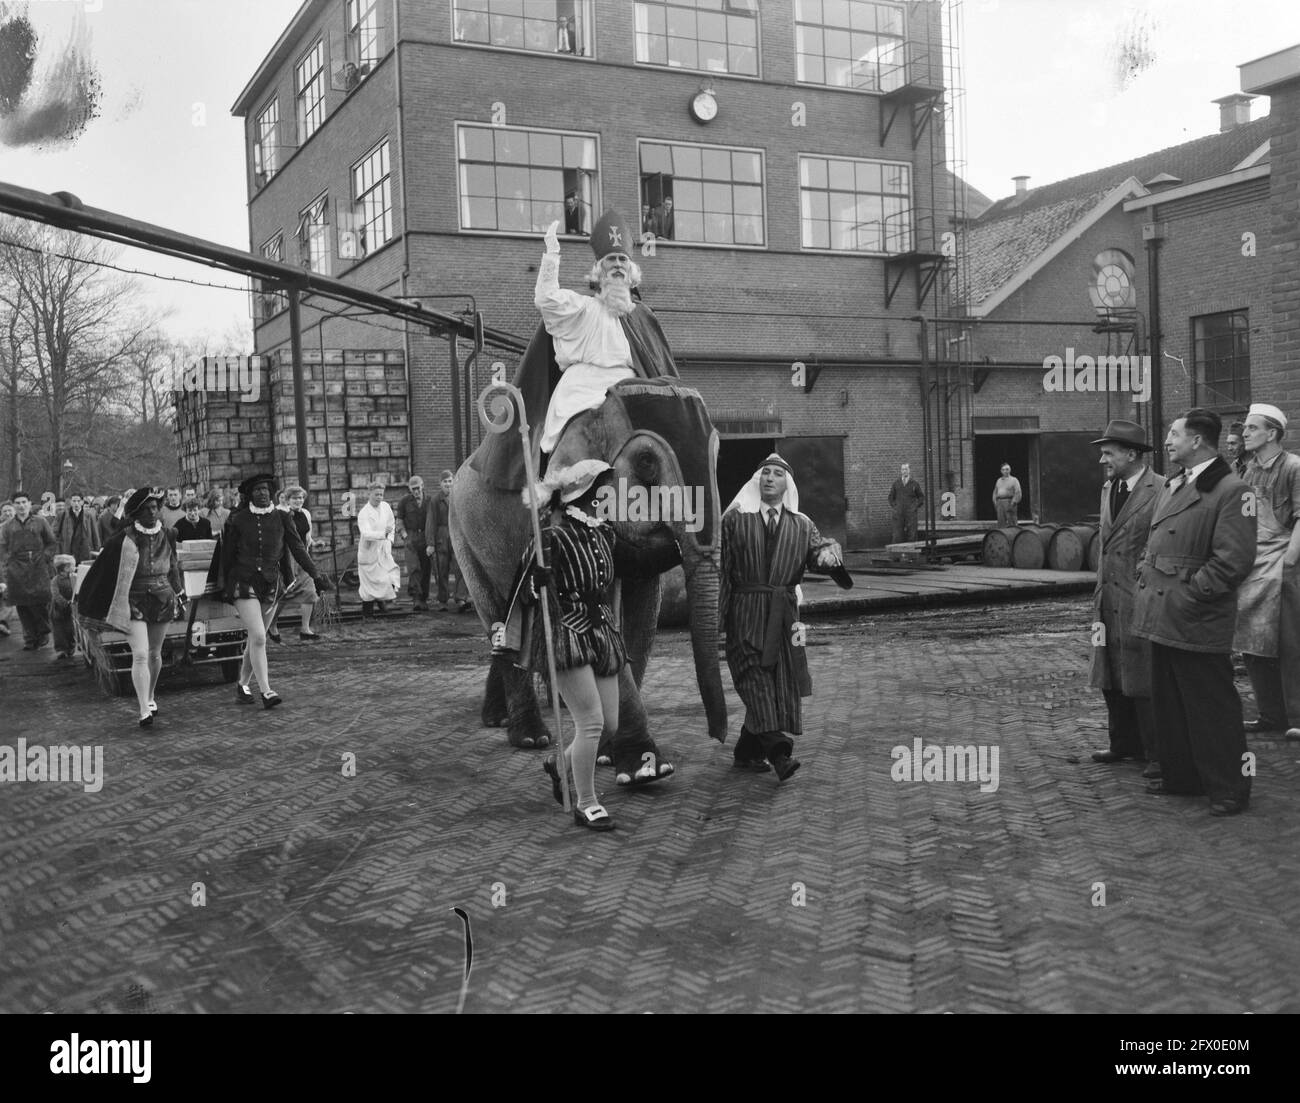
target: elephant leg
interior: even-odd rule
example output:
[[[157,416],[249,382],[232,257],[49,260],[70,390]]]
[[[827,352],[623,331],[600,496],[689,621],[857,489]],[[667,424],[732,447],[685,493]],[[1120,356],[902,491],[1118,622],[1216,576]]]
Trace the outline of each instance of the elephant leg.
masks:
[[[531,675],[513,664],[508,656],[496,655],[493,659],[493,667],[499,667],[508,705],[507,739],[511,746],[519,748],[540,749],[550,745],[551,733],[543,719],[535,694]]]
[[[632,670],[627,664],[619,674],[620,705],[618,730],[611,741],[617,785],[641,785],[668,777],[675,771],[674,765],[663,756],[650,736],[645,712]]]
[[[507,698],[505,680],[500,656],[493,656],[488,671],[481,712],[481,722],[484,727],[501,727],[506,725],[509,717],[509,703]]]

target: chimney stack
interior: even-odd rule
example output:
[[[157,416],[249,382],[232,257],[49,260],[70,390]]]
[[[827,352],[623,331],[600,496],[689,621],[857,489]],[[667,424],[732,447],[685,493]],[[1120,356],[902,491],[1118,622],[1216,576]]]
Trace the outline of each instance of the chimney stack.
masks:
[[[1250,122],[1250,104],[1255,97],[1241,93],[1236,93],[1211,101],[1220,107],[1220,133],[1229,131]]]
[[[1015,184],[1015,194],[1016,198],[1023,198],[1027,192],[1027,183],[1030,177],[1027,175],[1019,175],[1012,178]]]

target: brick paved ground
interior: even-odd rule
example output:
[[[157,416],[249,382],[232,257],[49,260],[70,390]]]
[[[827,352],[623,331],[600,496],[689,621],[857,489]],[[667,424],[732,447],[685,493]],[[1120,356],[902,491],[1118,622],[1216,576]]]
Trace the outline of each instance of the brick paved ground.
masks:
[[[133,705],[102,696],[87,676],[0,640],[4,742],[102,744],[107,781],[96,795],[68,782],[0,784],[0,1011],[454,1011],[462,976],[461,907],[472,917],[475,951],[467,1011],[1300,1011],[1300,797],[1300,746],[1256,741],[1260,769],[1248,814],[1216,821],[1201,800],[1145,796],[1137,765],[1095,766],[1087,753],[1106,745],[1099,696],[1086,687],[1086,599],[815,622],[810,639],[815,689],[800,750],[804,769],[786,786],[731,770],[730,749],[708,742],[691,685],[689,649],[680,633],[664,638],[646,684],[660,741],[676,752],[677,778],[659,788],[627,794],[599,774],[620,831],[599,837],[572,826],[553,802],[536,752],[516,751],[477,724],[481,658],[473,617],[412,617],[348,630],[348,640],[275,649],[272,668],[287,705],[273,712],[242,708],[212,672],[166,684],[156,729],[138,731]],[[999,748],[1000,785],[891,781],[891,748],[921,735],[927,742],[987,744]],[[1094,882],[1105,882],[1105,907],[1093,907]],[[356,777],[342,776],[346,754],[356,755]],[[207,905],[191,904],[199,882]]]

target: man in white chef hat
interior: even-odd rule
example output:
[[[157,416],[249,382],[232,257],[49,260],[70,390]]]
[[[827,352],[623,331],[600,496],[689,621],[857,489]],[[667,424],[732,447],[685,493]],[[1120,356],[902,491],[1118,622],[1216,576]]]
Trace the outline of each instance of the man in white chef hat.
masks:
[[[1300,740],[1300,524],[1300,457],[1285,450],[1282,442],[1289,420],[1280,408],[1259,402],[1249,407],[1242,435],[1248,462],[1242,477],[1255,493],[1257,514],[1257,549],[1254,567],[1238,592],[1238,614],[1233,649],[1242,652],[1258,706],[1258,718],[1245,724],[1247,732],[1286,732],[1286,738]]]

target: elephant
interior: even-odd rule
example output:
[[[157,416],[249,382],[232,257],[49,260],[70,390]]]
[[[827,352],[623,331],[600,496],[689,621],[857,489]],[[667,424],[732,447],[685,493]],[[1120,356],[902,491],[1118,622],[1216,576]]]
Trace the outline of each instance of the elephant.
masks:
[[[619,730],[603,734],[600,754],[612,756],[619,785],[654,780],[672,773],[649,734],[640,688],[656,633],[661,593],[660,574],[681,562],[686,576],[694,666],[711,738],[726,741],[727,716],[718,655],[718,608],[721,524],[716,478],[718,437],[698,392],[671,378],[629,380],[615,385],[600,408],[576,415],[566,425],[548,463],[553,467],[566,466],[586,457],[610,462],[624,509],[611,518],[620,537],[651,551],[656,573],[648,577],[620,577],[621,626],[630,661],[620,674]],[[531,519],[518,491],[498,489],[476,468],[473,455],[460,468],[451,493],[449,515],[452,544],[483,626],[499,646],[514,579],[532,534]],[[505,724],[512,747],[541,747],[550,742],[529,674],[514,664],[515,655],[495,645],[483,706],[484,726]]]

